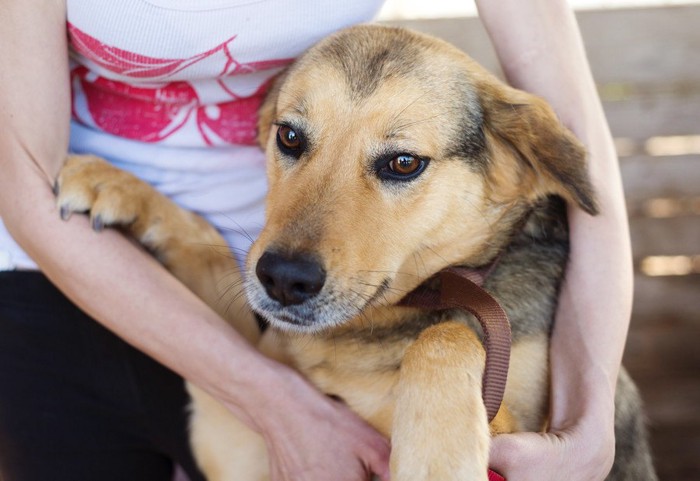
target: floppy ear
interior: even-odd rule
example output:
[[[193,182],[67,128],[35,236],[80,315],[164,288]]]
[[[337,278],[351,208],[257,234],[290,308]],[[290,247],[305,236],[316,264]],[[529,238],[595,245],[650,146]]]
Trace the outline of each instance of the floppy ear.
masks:
[[[265,151],[270,133],[271,126],[275,119],[276,115],[276,111],[277,101],[281,87],[285,80],[289,71],[288,67],[275,76],[272,80],[265,97],[258,111],[257,132],[257,140],[260,147]]]
[[[561,196],[569,202],[573,202],[591,215],[598,214],[598,208],[594,192],[587,169],[586,152],[583,146],[573,134],[562,125],[547,102],[536,96],[504,85],[489,84],[482,87],[482,105],[484,116],[484,128],[494,137],[515,152],[521,161],[534,172],[534,192],[541,195],[553,193]]]

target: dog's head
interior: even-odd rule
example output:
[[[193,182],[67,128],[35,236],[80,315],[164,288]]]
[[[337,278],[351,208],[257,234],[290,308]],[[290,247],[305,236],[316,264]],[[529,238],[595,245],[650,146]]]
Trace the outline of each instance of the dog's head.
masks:
[[[266,225],[248,255],[248,297],[254,309],[280,328],[311,331],[340,325],[359,315],[369,306],[394,303],[439,270],[452,264],[479,265],[488,262],[510,237],[515,226],[534,202],[546,195],[556,194],[594,214],[596,210],[582,146],[559,122],[544,100],[504,85],[456,48],[430,37],[391,27],[365,26],[347,29],[325,40],[306,53],[277,80],[260,111],[259,136],[267,154],[269,187]]]

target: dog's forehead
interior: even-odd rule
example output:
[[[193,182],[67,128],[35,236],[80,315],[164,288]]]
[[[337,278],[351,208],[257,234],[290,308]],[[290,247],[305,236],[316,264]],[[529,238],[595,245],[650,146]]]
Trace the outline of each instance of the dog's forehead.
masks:
[[[452,47],[409,31],[388,27],[365,26],[352,28],[330,37],[312,49],[295,64],[280,92],[277,109],[283,120],[296,118],[304,120],[296,125],[305,125],[307,120],[317,126],[316,132],[347,126],[351,128],[350,123],[375,136],[389,139],[434,137],[433,142],[439,149],[462,156],[471,154],[482,142],[479,136],[483,118],[477,89],[472,85],[470,67],[465,55]]]
[[[359,100],[371,96],[382,83],[390,79],[418,77],[429,67],[426,63],[425,48],[416,37],[402,30],[368,28],[364,29],[352,29],[334,37],[319,46],[316,55],[325,63],[330,65],[342,74],[344,82],[352,97]]]

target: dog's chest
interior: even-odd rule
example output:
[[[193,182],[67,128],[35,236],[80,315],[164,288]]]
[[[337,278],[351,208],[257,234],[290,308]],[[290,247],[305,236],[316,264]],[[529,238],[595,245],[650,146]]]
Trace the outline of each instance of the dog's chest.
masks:
[[[322,392],[339,398],[377,429],[386,435],[390,434],[394,400],[394,390],[399,378],[400,366],[406,350],[414,339],[404,339],[381,343],[367,342],[357,339],[292,337],[284,340],[283,348],[294,366],[315,384]]]

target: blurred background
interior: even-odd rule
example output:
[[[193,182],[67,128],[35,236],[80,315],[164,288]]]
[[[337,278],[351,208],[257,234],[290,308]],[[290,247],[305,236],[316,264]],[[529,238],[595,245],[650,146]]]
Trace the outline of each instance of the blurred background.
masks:
[[[635,265],[635,305],[624,362],[642,391],[649,419],[655,460],[661,480],[700,480],[700,1],[626,0],[569,0],[575,9],[589,57],[619,154],[630,219]],[[498,63],[471,1],[388,0],[381,14],[381,20],[427,32],[444,38],[460,47],[492,71],[500,71]]]

